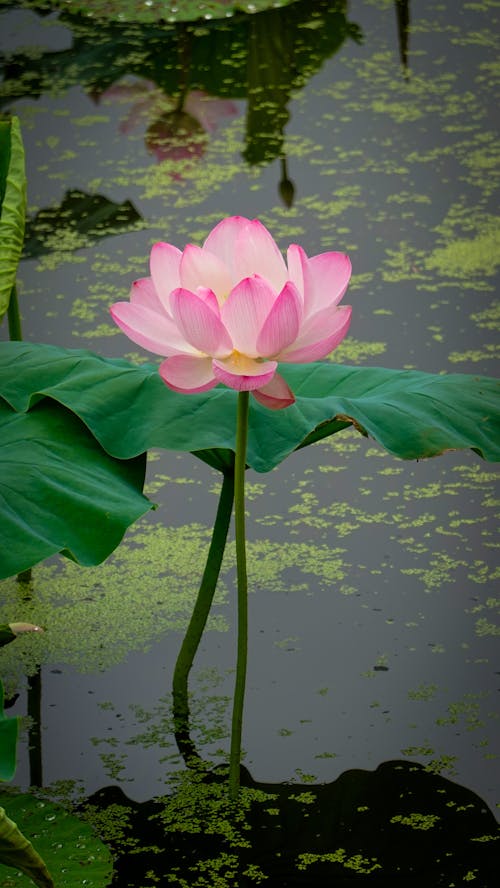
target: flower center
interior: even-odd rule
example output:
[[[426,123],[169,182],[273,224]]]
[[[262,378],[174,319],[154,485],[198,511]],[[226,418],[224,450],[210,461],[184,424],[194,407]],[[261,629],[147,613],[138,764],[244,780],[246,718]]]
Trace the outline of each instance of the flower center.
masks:
[[[259,357],[251,357],[234,349],[227,357],[223,359],[223,362],[228,371],[235,374],[249,376],[255,375],[256,371],[256,364],[261,364],[264,360]]]

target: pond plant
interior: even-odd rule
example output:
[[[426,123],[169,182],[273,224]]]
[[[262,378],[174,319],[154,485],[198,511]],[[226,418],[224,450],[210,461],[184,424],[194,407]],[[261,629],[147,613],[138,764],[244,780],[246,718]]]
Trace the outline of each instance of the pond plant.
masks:
[[[242,724],[248,641],[247,586],[244,485],[248,434],[249,393],[266,408],[278,410],[290,407],[296,399],[289,385],[277,372],[278,362],[310,363],[328,355],[347,334],[352,308],[338,305],[347,288],[352,268],[347,256],[332,252],[309,258],[297,244],[288,247],[288,268],[273,238],[259,221],[234,216],[220,222],[210,233],[201,248],[189,244],[182,253],[171,244],[161,243],[154,247],[150,258],[151,277],[135,282],[129,303],[116,303],[111,310],[113,318],[134,342],[166,357],[158,372],[171,390],[192,394],[210,391],[220,382],[238,393],[234,473],[234,498],[238,600],[238,650],[229,771],[229,795],[236,800],[239,784]]]
[[[0,800],[7,809],[0,805],[0,863],[23,873],[39,888],[53,888],[57,885],[72,885],[85,884],[104,885],[110,875],[111,867],[110,854],[103,844],[96,838],[90,826],[59,806],[28,793],[21,793],[1,789]],[[5,716],[3,684],[0,680],[0,781],[12,781],[16,768],[16,750],[20,718]],[[43,633],[42,627],[28,622],[12,622],[0,625],[0,647],[11,643],[19,636],[25,634],[32,635]],[[44,859],[39,852],[43,849],[44,857],[51,860],[51,869],[58,877],[56,883]],[[80,875],[83,868],[89,877],[87,882],[81,880]],[[9,815],[16,816],[16,823]]]
[[[43,860],[17,826],[7,815],[4,808],[0,808],[0,861],[20,870],[30,877],[34,883],[42,888],[54,888],[54,882]],[[16,764],[16,749],[19,718],[5,717],[4,710],[4,694],[3,687],[0,680],[0,780],[10,780],[14,776]],[[43,631],[39,626],[27,623],[11,623],[0,626],[0,646],[10,643],[22,632],[38,632]]]
[[[173,679],[175,733],[188,765],[197,764],[198,756],[189,738],[188,676],[212,604],[234,506],[237,565],[238,617],[237,664],[228,768],[216,777],[231,815],[250,782],[241,766],[241,741],[248,639],[245,522],[245,470],[250,467],[266,473],[291,453],[351,426],[404,460],[435,456],[450,449],[471,448],[484,459],[500,459],[500,411],[498,381],[484,377],[336,365],[321,362],[347,334],[351,310],[340,303],[350,280],[350,262],[343,254],[330,252],[309,258],[297,244],[288,248],[287,265],[269,231],[258,221],[235,216],[222,220],[208,235],[202,247],[156,244],[150,256],[150,276],[134,282],[129,301],[115,303],[111,310],[115,321],[136,344],[166,358],[160,366],[108,359],[90,352],[22,342],[15,296],[15,275],[24,229],[24,176],[17,126],[9,121],[9,154],[2,178],[2,224],[8,232],[1,255],[3,313],[9,313],[11,340],[0,345],[0,417],[8,475],[0,483],[5,541],[0,577],[13,576],[58,551],[84,565],[101,563],[117,546],[126,528],[152,506],[143,494],[146,454],[153,446],[190,452],[222,473],[223,481],[205,571]],[[381,866],[373,859],[357,860],[339,848],[329,853],[304,852],[301,867],[337,865],[368,874]],[[247,862],[248,878],[258,882],[262,875]],[[414,821],[411,828],[424,830],[426,826]]]
[[[62,550],[85,563],[94,563],[115,546],[114,517],[123,523],[150,506],[141,495],[141,455],[152,445],[188,450],[223,473],[223,483],[203,580],[174,674],[174,727],[180,750],[195,776],[197,806],[203,797],[208,819],[202,832],[241,817],[241,806],[262,802],[268,806],[271,787],[253,784],[240,766],[247,633],[244,516],[244,477],[246,465],[266,472],[293,451],[349,426],[384,443],[389,450],[407,459],[434,455],[452,447],[470,447],[488,459],[498,459],[498,382],[484,378],[370,368],[351,368],[320,363],[288,363],[282,356],[318,357],[341,338],[349,322],[349,309],[336,305],[345,291],[351,270],[347,259],[334,253],[308,260],[298,246],[290,250],[287,270],[269,234],[260,224],[239,218],[224,220],[201,248],[160,245],[153,249],[150,276],[133,284],[130,302],[114,304],[112,311],[116,320],[137,343],[168,356],[160,368],[107,360],[87,352],[17,342],[5,343],[2,349],[2,394],[6,404],[4,429],[13,467],[17,458],[22,471],[11,476],[6,530],[10,538],[8,571],[24,570],[48,553]],[[187,680],[215,591],[235,497],[239,618],[237,670],[228,772],[216,774],[206,786],[206,772],[190,740]],[[311,867],[344,867],[370,874],[383,865],[371,859],[307,848],[301,864],[306,880]],[[148,829],[156,835],[157,820],[169,833],[174,801],[155,813]],[[43,510],[31,514],[28,529],[22,506],[28,487]],[[397,765],[394,772],[380,772],[380,780],[410,779],[408,768]],[[179,788],[177,803],[184,809],[193,795],[193,784]],[[282,813],[295,805],[296,787],[278,802]],[[313,793],[309,800],[319,807],[310,824],[322,822],[322,796]],[[247,845],[232,823],[230,843]],[[89,485],[89,478],[106,490],[106,513],[98,489]],[[356,776],[348,794],[356,800],[361,778]],[[43,461],[34,462],[42,439],[47,442]],[[26,480],[27,460],[36,467],[36,478]],[[321,325],[312,310],[305,325],[306,306],[316,306]],[[64,527],[56,520],[64,496]],[[81,515],[88,510],[91,517],[82,533]],[[25,430],[22,443],[15,425],[21,421]],[[277,362],[268,358],[281,356],[280,374],[276,380]],[[433,792],[450,792],[446,781]],[[230,882],[234,859],[225,864]],[[319,270],[327,270],[325,290]]]

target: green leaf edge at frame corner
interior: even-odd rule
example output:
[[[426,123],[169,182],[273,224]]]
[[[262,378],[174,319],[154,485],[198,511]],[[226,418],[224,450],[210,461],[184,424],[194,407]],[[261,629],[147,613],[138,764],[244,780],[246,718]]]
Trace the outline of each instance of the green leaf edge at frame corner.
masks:
[[[42,872],[41,864],[45,864],[57,888],[77,888],[81,886],[88,888],[107,888],[111,881],[113,869],[111,852],[95,834],[90,824],[69,812],[65,808],[29,793],[19,793],[9,788],[0,789],[0,804],[10,819],[35,850],[34,872]],[[14,885],[18,888],[33,888],[33,881],[25,874],[18,874],[15,868],[0,863],[0,888]],[[36,868],[36,856],[40,859],[39,869]]]
[[[0,323],[8,309],[12,291],[15,285],[18,266],[22,251],[24,238],[26,207],[26,182],[24,150],[19,119],[14,116],[10,118],[0,118],[0,196],[1,200],[0,215]]]
[[[9,781],[13,778],[16,768],[16,754],[19,725],[19,721],[18,717],[10,717],[5,715],[4,708],[4,691],[2,682],[0,679],[0,781]]]

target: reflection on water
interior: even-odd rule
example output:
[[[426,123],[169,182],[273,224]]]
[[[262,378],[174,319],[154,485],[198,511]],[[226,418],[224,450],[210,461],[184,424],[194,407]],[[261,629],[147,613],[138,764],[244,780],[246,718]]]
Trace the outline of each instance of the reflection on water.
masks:
[[[173,176],[180,160],[195,160],[203,154],[207,138],[215,129],[218,121],[237,113],[236,98],[247,101],[244,157],[251,165],[269,162],[283,155],[284,128],[289,118],[288,106],[293,91],[301,87],[326,59],[333,55],[347,38],[360,39],[359,29],[347,21],[345,1],[332,3],[321,0],[312,7],[306,3],[293,3],[289,9],[274,9],[265,14],[183,25],[129,23],[126,27],[107,16],[97,25],[83,14],[64,12],[59,19],[73,34],[72,48],[38,53],[18,51],[7,56],[4,87],[0,92],[0,107],[11,106],[12,100],[68,89],[77,84],[100,106],[102,100],[123,103],[129,100],[129,110],[120,122],[119,131],[127,135],[144,119],[146,146],[159,162],[172,161]]]
[[[489,374],[498,351],[498,212],[494,191],[498,165],[495,30],[497,14],[492,5],[372,0],[331,3],[319,1],[257,15],[180,25],[94,22],[70,12],[46,16],[1,2],[3,58],[0,106],[19,115],[26,144],[31,222],[18,282],[26,337],[121,356],[127,346],[109,323],[108,309],[146,269],[153,241],[201,242],[218,218],[237,212],[262,218],[282,245],[298,239],[311,255],[331,248],[349,251],[354,265],[352,334],[335,355],[343,362]],[[498,718],[497,473],[471,453],[450,454],[426,463],[403,464],[350,431],[292,457],[270,475],[249,474],[251,602],[250,665],[244,740],[249,787],[257,794],[249,815],[252,850],[235,850],[232,836],[188,837],[202,859],[218,860],[230,883],[233,865],[241,885],[258,881],[258,866],[280,885],[377,878],[377,862],[401,885],[466,880],[486,887],[494,826],[480,799],[493,811],[498,801]],[[19,615],[19,590],[13,580],[2,583],[2,619],[29,618],[48,626],[36,653],[20,641],[0,655],[9,690],[22,689],[16,712],[27,711],[22,674],[41,666],[41,734],[45,783],[75,779],[103,805],[130,803],[101,789],[112,780],[143,803],[169,790],[173,798],[150,809],[164,848],[164,831],[194,791],[191,772],[180,771],[168,697],[174,664],[202,572],[220,477],[189,457],[155,453],[149,464],[148,493],[160,507],[131,530],[125,542],[103,567],[86,570],[56,560],[33,570],[33,599]],[[209,626],[195,664],[191,727],[196,750],[215,769],[227,756],[226,699],[232,692],[234,559],[230,545]],[[183,836],[173,831],[169,849],[177,848],[178,884],[195,884]],[[20,784],[29,782],[27,750],[17,773]],[[145,814],[132,802],[134,829]]]
[[[109,236],[120,231],[133,229],[140,224],[140,217],[129,200],[120,205],[116,204],[105,197],[97,194],[90,195],[76,190],[66,191],[60,206],[43,209],[27,221],[25,233],[24,258],[34,258],[57,250],[61,235],[68,239],[74,238],[75,246],[79,247],[96,239]]]
[[[145,144],[149,152],[153,154],[159,163],[169,159],[176,161],[202,156],[207,144],[209,134],[216,131],[219,121],[237,114],[237,106],[229,100],[219,99],[200,90],[180,89],[178,96],[174,99],[166,94],[151,81],[144,80],[118,84],[107,89],[102,95],[95,98],[99,102],[103,101],[132,103],[119,127],[121,133],[128,134],[143,123],[145,128]]]

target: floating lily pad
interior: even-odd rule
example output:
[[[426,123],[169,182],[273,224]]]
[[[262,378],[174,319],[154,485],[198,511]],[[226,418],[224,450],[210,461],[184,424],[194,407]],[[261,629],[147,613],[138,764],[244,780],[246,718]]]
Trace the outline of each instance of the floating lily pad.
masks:
[[[75,0],[52,3],[43,2],[36,4],[38,11],[60,9],[73,14],[82,13],[90,18],[118,21],[149,23],[164,21],[168,22],[205,20],[229,17],[239,12],[252,14],[289,5],[295,0],[123,0],[119,3],[114,3],[107,0],[90,0],[83,2]]]
[[[9,818],[15,822],[23,834],[33,845],[45,862],[58,888],[104,888],[109,885],[113,869],[110,851],[95,835],[90,825],[80,820],[63,808],[28,794],[17,794],[3,791],[0,795],[0,804],[6,811]],[[33,888],[33,882],[26,876],[0,863],[0,888]]]

